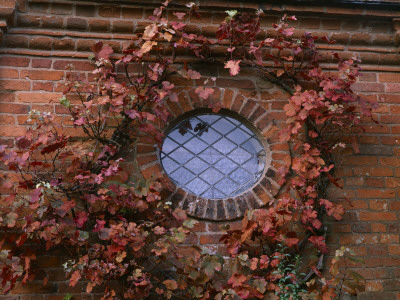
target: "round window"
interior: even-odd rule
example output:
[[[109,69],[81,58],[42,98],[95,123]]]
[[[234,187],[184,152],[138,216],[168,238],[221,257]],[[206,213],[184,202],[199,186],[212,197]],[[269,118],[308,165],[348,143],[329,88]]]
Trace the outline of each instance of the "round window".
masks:
[[[161,163],[168,176],[174,181],[177,186],[197,196],[209,199],[222,199],[235,197],[245,192],[259,180],[264,170],[266,153],[264,148],[254,131],[237,119],[223,114],[211,114],[199,114],[182,120],[167,133],[162,145],[160,155]]]

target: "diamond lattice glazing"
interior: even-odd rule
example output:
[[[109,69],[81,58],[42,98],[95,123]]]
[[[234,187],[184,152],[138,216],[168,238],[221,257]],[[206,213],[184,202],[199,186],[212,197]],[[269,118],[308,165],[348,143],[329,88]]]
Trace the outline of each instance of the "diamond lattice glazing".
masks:
[[[229,116],[218,114],[201,114],[184,120],[177,125],[167,134],[162,146],[160,157],[163,168],[176,185],[197,196],[210,199],[223,199],[238,196],[254,185],[263,173],[265,162],[265,151],[256,134],[241,122]]]

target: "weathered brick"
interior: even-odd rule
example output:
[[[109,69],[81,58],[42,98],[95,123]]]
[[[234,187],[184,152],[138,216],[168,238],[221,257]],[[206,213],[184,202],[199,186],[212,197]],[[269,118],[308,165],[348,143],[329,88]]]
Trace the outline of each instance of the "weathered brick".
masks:
[[[75,9],[76,9],[76,15],[79,16],[90,17],[94,17],[96,13],[96,6],[92,5],[77,5]]]
[[[67,21],[67,29],[74,30],[85,31],[88,26],[88,22],[86,19],[82,18],[68,18]]]
[[[64,19],[60,17],[56,16],[45,16],[41,17],[41,27],[44,28],[60,29],[63,28],[64,23]]]
[[[39,27],[40,25],[40,17],[38,16],[31,16],[24,14],[23,15],[19,15],[17,18],[17,25],[23,27]]]
[[[72,13],[72,6],[71,4],[59,3],[53,3],[51,4],[50,13],[60,15],[71,15]]]
[[[33,49],[37,49],[48,50],[52,48],[53,42],[53,38],[47,37],[35,37],[37,38],[32,38],[29,42],[29,48]]]
[[[90,31],[101,32],[109,32],[111,27],[111,24],[109,20],[103,20],[96,19],[92,20],[89,20],[89,29]]]
[[[104,5],[99,7],[99,14],[101,17],[110,18],[120,18],[121,14],[121,7],[116,5]]]

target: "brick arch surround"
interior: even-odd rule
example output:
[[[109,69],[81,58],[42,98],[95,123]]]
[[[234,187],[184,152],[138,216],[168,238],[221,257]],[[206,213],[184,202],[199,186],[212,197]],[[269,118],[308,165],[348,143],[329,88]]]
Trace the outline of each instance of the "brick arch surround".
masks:
[[[163,174],[169,181],[173,191],[170,193],[169,200],[174,204],[186,210],[190,216],[197,218],[218,221],[222,221],[231,220],[242,217],[247,209],[251,209],[258,208],[272,202],[275,195],[279,192],[281,187],[278,169],[282,164],[281,158],[279,154],[284,154],[281,150],[282,147],[275,147],[283,144],[271,138],[277,127],[273,125],[273,115],[258,100],[253,98],[246,91],[236,90],[229,90],[222,88],[216,88],[214,93],[210,99],[205,100],[200,98],[190,88],[181,92],[177,103],[169,102],[168,107],[171,114],[169,120],[163,127],[165,130],[175,120],[183,115],[202,108],[206,108],[211,104],[220,103],[224,110],[229,111],[233,111],[252,124],[259,133],[259,137],[267,150],[270,161],[266,166],[262,176],[254,186],[248,189],[245,193],[233,198],[223,199],[207,199],[193,195],[174,185],[167,177],[154,150],[158,147],[153,144],[152,147],[139,147],[138,154],[138,160],[139,166],[144,176],[148,177],[158,173]]]

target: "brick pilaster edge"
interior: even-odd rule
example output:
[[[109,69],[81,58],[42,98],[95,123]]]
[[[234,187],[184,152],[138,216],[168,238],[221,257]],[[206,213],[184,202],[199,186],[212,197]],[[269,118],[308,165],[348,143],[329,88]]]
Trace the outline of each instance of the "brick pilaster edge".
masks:
[[[2,42],[3,38],[5,32],[7,32],[7,28],[11,22],[13,18],[16,7],[16,3],[17,4],[15,0],[0,0],[0,43]]]
[[[400,18],[394,18],[392,21],[393,26],[394,38],[395,45],[400,46]]]

